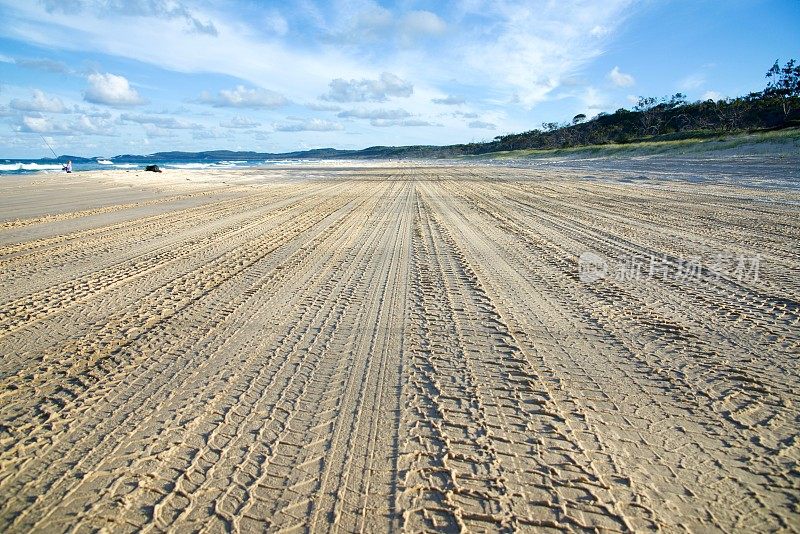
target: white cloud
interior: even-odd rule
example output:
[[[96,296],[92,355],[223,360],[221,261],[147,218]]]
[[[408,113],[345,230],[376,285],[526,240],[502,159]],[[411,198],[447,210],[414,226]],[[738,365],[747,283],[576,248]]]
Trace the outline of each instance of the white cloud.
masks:
[[[604,2],[589,2],[574,0],[547,2],[476,0],[463,9],[465,16],[477,16],[492,21],[489,29],[482,27],[459,33],[460,41],[451,43],[448,49],[451,53],[443,55],[439,64],[443,72],[450,72],[456,63],[468,67],[460,72],[459,81],[491,89],[506,97],[516,93],[522,105],[529,108],[542,101],[567,78],[572,77],[583,66],[603,53],[607,39],[631,12],[632,0],[608,0]]]
[[[634,85],[635,81],[634,77],[628,74],[624,73],[620,71],[619,67],[615,66],[609,73],[608,76],[614,85],[618,87],[626,87]]]
[[[465,100],[461,97],[450,95],[440,98],[435,98],[431,101],[436,104],[447,105],[457,105],[464,104]]]
[[[15,61],[14,59],[10,57],[0,53],[0,63],[14,63]]]
[[[334,28],[320,28],[327,30],[330,38],[335,42],[351,44],[357,44],[379,40],[392,34],[392,26],[397,22],[392,12],[385,8],[372,2],[361,3],[355,10],[352,5],[337,12],[345,14],[339,21],[333,21]],[[322,27],[325,25],[318,20],[317,25]]]
[[[722,99],[725,97],[720,93],[716,91],[710,90],[705,92],[704,92],[701,98],[703,100],[712,100],[717,101]]]
[[[54,123],[51,119],[41,116],[26,116],[21,117],[20,123],[14,128],[18,131],[36,133],[42,134],[46,133],[55,134],[64,134],[69,132],[65,125],[58,123]]]
[[[631,0],[610,0],[601,4],[577,0],[532,3],[528,0],[471,0],[436,9],[441,17],[407,16],[410,9],[426,9],[421,3],[394,3],[384,8],[372,0],[334,0],[330,3],[308,0],[287,9],[277,4],[260,10],[223,9],[213,2],[181,0],[151,0],[158,10],[170,4],[188,6],[189,14],[204,24],[212,22],[218,36],[187,34],[191,23],[183,16],[159,16],[153,9],[137,12],[138,19],[124,13],[125,1],[113,0],[117,11],[88,9],[91,0],[79,0],[81,10],[60,9],[68,0],[51,0],[51,13],[38,2],[0,1],[5,18],[5,37],[44,49],[85,52],[126,65],[128,59],[167,70],[172,78],[195,73],[238,80],[224,86],[266,87],[297,102],[314,102],[325,92],[329,102],[380,102],[402,97],[402,107],[412,115],[405,120],[446,122],[447,132],[391,135],[392,142],[456,142],[467,133],[467,120],[460,120],[432,101],[463,90],[471,112],[478,111],[481,119],[509,131],[535,124],[528,110],[580,73],[588,63],[602,54],[621,23],[636,9]],[[382,72],[388,72],[408,86],[381,91]],[[350,29],[355,18],[372,31],[352,32],[348,41],[335,41],[333,37]],[[432,37],[418,39],[419,46],[403,46],[403,33]],[[513,110],[499,119],[486,113],[509,105]],[[333,105],[326,109],[310,104],[317,111],[341,112]],[[369,138],[366,124],[355,132]],[[130,71],[114,71],[140,82]],[[385,135],[373,140],[384,144],[389,138]],[[138,8],[150,0],[134,0]],[[220,99],[215,88],[209,99]],[[181,94],[179,98],[198,97],[194,94]],[[518,103],[511,103],[513,94],[518,94]]]
[[[205,129],[197,129],[192,131],[192,138],[196,140],[226,139],[231,139],[234,137],[232,132],[228,130],[224,130],[217,128],[209,128]]]
[[[23,111],[62,113],[68,111],[62,101],[57,97],[49,97],[41,90],[35,89],[33,92],[33,98],[29,100],[12,99],[9,105],[12,109]]]
[[[342,109],[339,105],[321,102],[310,102],[305,104],[306,107],[312,110],[317,111],[339,111]]]
[[[374,119],[370,121],[371,126],[382,127],[421,127],[432,126],[439,127],[444,126],[441,124],[428,122],[428,121],[416,119]]]
[[[78,117],[70,126],[71,130],[81,133],[92,135],[96,135],[113,136],[117,135],[113,127],[113,122],[107,118],[87,115],[84,114]]]
[[[334,0],[333,14],[326,23],[318,23],[327,40],[360,48],[369,43],[383,42],[378,46],[399,44],[402,48],[412,47],[420,43],[421,38],[443,35],[447,29],[447,23],[433,12],[424,10],[415,10],[404,12],[394,12],[371,0]]]
[[[409,112],[403,109],[394,109],[390,110],[382,109],[367,110],[367,109],[360,108],[356,109],[343,111],[337,114],[338,117],[343,118],[377,119],[400,119],[412,116]]]
[[[144,124],[145,135],[149,138],[176,138],[177,136],[174,131],[167,129],[161,128],[157,126],[150,124]]]
[[[145,100],[140,96],[136,90],[131,87],[129,82],[125,77],[108,73],[95,73],[88,76],[89,87],[84,92],[84,100],[92,103],[101,104],[117,107],[124,107],[140,105],[145,103]]]
[[[77,11],[65,9],[50,13],[37,2],[12,2],[0,0],[4,10],[6,37],[57,50],[85,51],[134,60],[179,73],[199,72],[224,75],[244,80],[253,86],[269,87],[281,94],[290,94],[298,100],[312,100],[324,91],[329,81],[335,77],[352,78],[376,76],[381,70],[374,71],[339,47],[314,48],[313,41],[302,47],[265,36],[262,26],[238,17],[236,10],[213,11],[213,3],[204,3],[204,13],[194,8],[192,12],[201,20],[213,19],[219,36],[197,35],[186,36],[186,23],[178,17],[152,16],[136,21],[122,13],[115,16],[111,12],[88,9]],[[125,3],[119,2],[121,12]],[[291,13],[297,16],[299,8]],[[315,32],[313,27],[307,31]]]
[[[303,105],[309,109],[316,111],[341,111],[343,107],[336,104],[329,104],[326,102],[308,102]]]
[[[247,129],[254,128],[260,126],[260,123],[253,120],[247,117],[241,116],[234,116],[228,121],[220,122],[220,126],[225,128],[240,129]]]
[[[494,130],[497,126],[493,123],[481,121],[475,120],[477,121],[472,121],[468,124],[469,128],[478,129],[487,129]]]
[[[288,132],[296,132],[311,131],[326,132],[343,130],[343,126],[341,124],[331,121],[315,118],[309,119],[296,119],[289,122],[279,123],[274,125],[275,131]]]
[[[19,66],[27,68],[60,74],[69,74],[72,72],[67,66],[67,65],[61,62],[48,59],[17,59],[13,62]]]
[[[271,33],[279,36],[283,36],[287,34],[289,30],[289,25],[286,19],[278,12],[272,12],[265,17],[264,22],[265,28]]]
[[[338,102],[360,102],[369,101],[382,102],[391,97],[410,97],[413,93],[413,85],[393,74],[388,72],[383,72],[379,79],[346,80],[339,78],[332,80],[329,85],[330,89],[321,99]]]
[[[204,34],[210,35],[215,37],[219,34],[215,26],[212,21],[203,22],[198,19],[194,18],[187,19],[189,24],[189,28],[191,32]]]
[[[403,16],[400,25],[403,34],[407,37],[413,37],[427,35],[438,35],[444,33],[447,27],[444,21],[435,14],[429,11],[419,10],[421,11],[410,11]]]
[[[163,129],[175,130],[182,129],[193,129],[202,128],[202,125],[191,123],[185,120],[167,116],[124,113],[118,118],[122,122],[132,122],[147,125],[151,125]]]
[[[46,10],[52,13],[60,12],[65,14],[80,13],[87,11],[102,17],[120,16],[127,17],[160,17],[168,19],[179,19],[184,21],[186,31],[192,33],[201,33],[216,36],[218,32],[212,21],[201,21],[194,13],[181,2],[174,0],[127,0],[123,1],[115,0],[40,0]]]
[[[273,91],[261,88],[247,88],[243,85],[239,85],[233,89],[221,90],[215,97],[207,92],[202,93],[197,102],[211,105],[215,107],[252,108],[273,109],[287,105],[290,102],[282,95]]]
[[[612,105],[607,97],[592,86],[586,88],[580,96],[582,102],[586,109],[591,110],[604,110],[610,107]]]
[[[440,124],[432,123],[428,121],[416,118],[411,118],[412,114],[404,109],[369,109],[359,108],[340,112],[337,116],[343,118],[350,118],[369,119],[372,126],[379,127],[391,127],[395,126],[402,127],[427,126],[443,126]]]
[[[704,85],[706,81],[704,74],[696,74],[698,73],[687,76],[679,81],[678,85],[680,89],[685,90],[690,90],[697,89]]]

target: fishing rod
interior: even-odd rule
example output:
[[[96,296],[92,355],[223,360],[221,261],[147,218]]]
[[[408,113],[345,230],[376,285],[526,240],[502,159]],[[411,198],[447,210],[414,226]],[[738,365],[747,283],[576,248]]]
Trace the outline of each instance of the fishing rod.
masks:
[[[45,136],[40,135],[40,136],[45,144],[46,144],[53,154],[55,159],[58,160],[58,156],[49,144],[44,137]]]

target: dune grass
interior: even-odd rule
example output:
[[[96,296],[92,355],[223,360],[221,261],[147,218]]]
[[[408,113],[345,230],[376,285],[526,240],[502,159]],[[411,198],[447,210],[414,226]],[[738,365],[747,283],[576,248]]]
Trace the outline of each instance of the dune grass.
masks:
[[[662,140],[644,141],[622,144],[595,145],[553,149],[528,149],[509,151],[501,151],[472,156],[463,156],[469,159],[508,159],[562,157],[611,157],[616,156],[625,157],[666,154],[667,155],[698,154],[715,151],[739,150],[761,152],[767,149],[773,149],[777,152],[792,151],[800,152],[800,127],[782,130],[727,134],[711,137],[674,140]]]

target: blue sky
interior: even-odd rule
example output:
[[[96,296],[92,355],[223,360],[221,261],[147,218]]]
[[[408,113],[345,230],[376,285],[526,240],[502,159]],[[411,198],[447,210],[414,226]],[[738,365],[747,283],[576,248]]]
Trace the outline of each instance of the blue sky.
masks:
[[[439,144],[487,140],[501,134],[531,130],[546,121],[564,121],[581,112],[589,116],[631,106],[637,95],[660,96],[682,91],[693,99],[732,97],[765,87],[764,74],[776,59],[800,58],[800,0],[603,0],[514,0],[436,2],[351,0],[332,1],[74,0],[0,0],[0,135],[0,157],[41,157],[49,154],[42,136],[61,154],[97,156],[176,150],[228,149],[279,152],[321,147],[360,148],[376,145]]]

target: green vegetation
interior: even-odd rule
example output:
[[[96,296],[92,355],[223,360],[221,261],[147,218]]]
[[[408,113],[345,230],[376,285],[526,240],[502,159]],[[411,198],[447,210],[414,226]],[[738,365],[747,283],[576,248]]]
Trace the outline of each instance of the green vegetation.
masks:
[[[627,156],[653,155],[667,153],[674,155],[693,154],[724,150],[734,150],[746,147],[757,152],[759,143],[792,147],[795,150],[800,152],[800,128],[788,128],[783,130],[761,131],[717,135],[674,140],[644,141],[621,144],[592,145],[550,149],[525,149],[509,151],[500,151],[461,157],[468,158],[482,158],[503,159],[570,156],[575,157]]]
[[[622,108],[611,114],[601,113],[588,121],[583,114],[576,115],[569,124],[544,123],[541,129],[496,137],[492,142],[441,148],[460,149],[462,155],[468,155],[525,150],[560,150],[601,145],[622,145],[652,143],[656,152],[658,146],[671,147],[681,144],[675,142],[683,140],[717,140],[724,134],[762,130],[775,130],[800,126],[800,65],[790,59],[783,68],[776,62],[766,75],[769,82],[763,91],[736,98],[690,102],[680,93],[665,98],[641,97],[632,110]],[[610,148],[619,151],[623,148]]]

